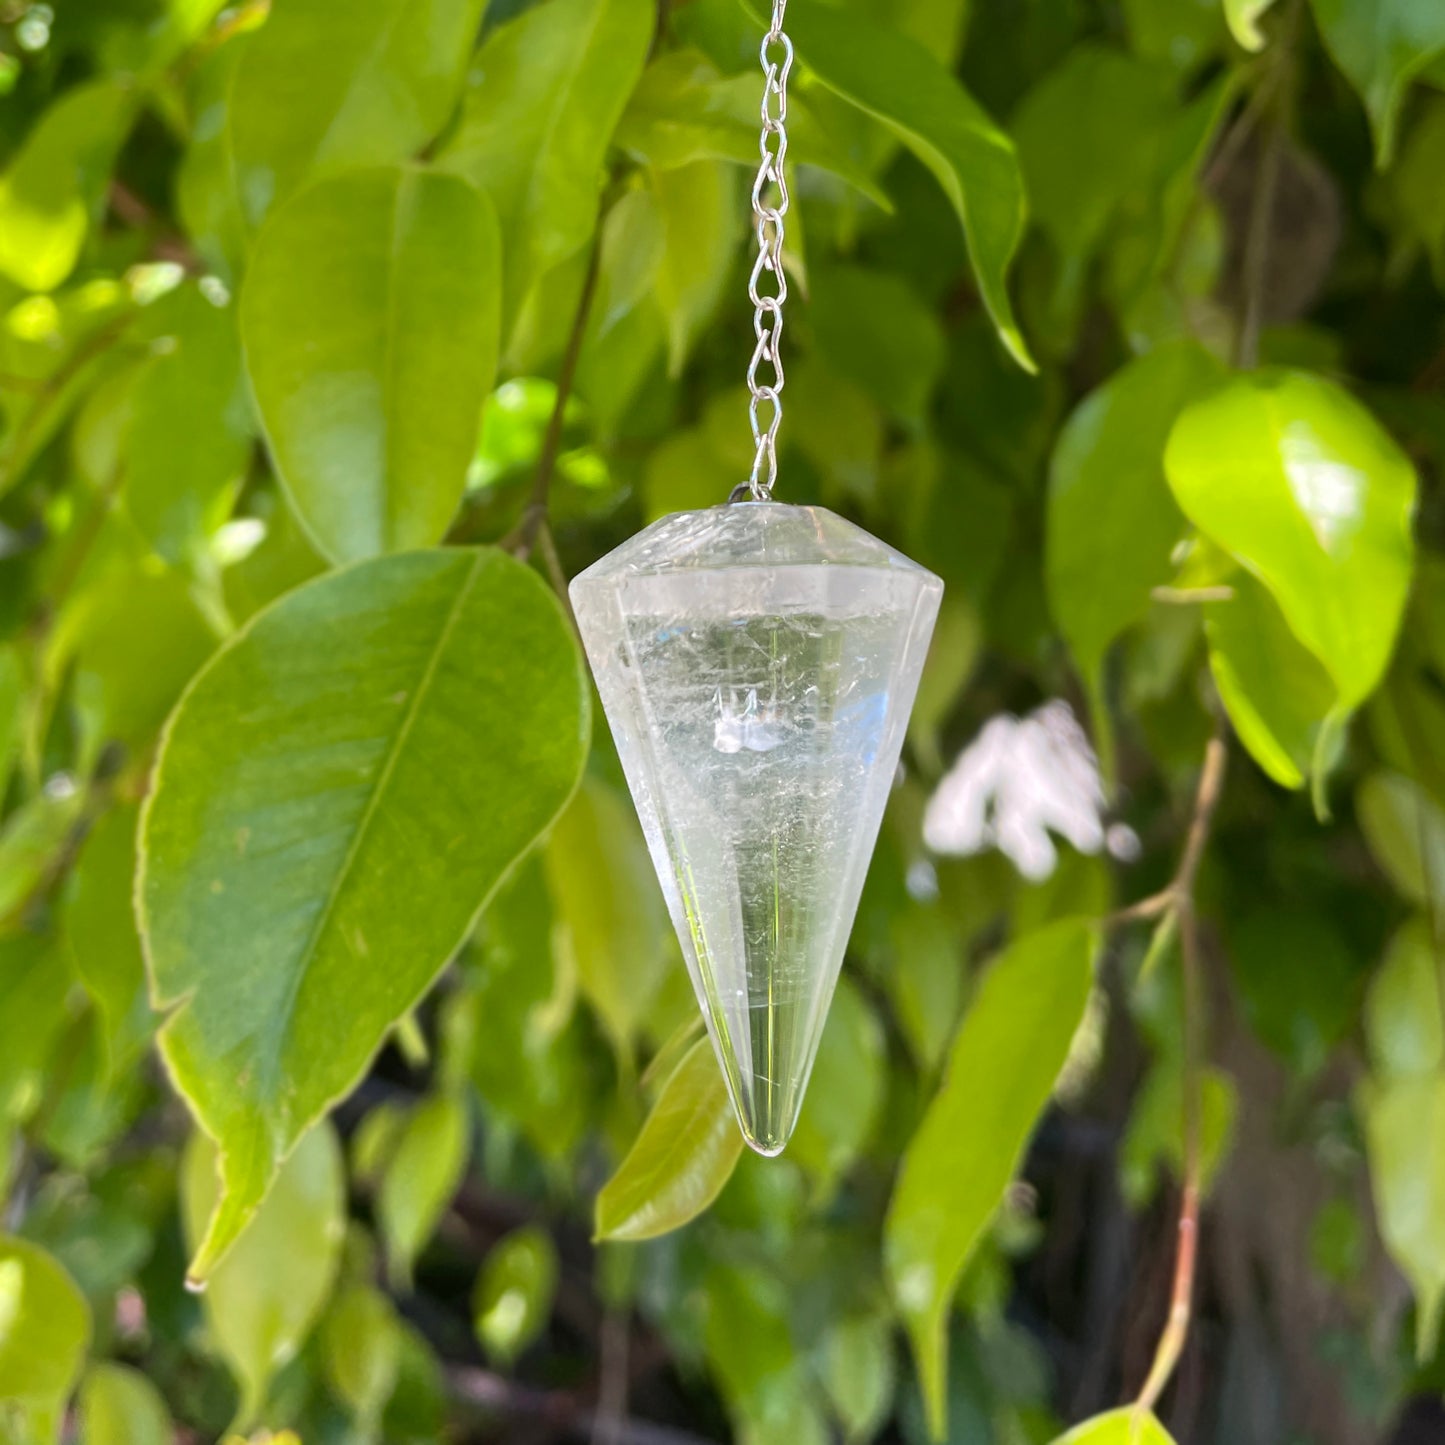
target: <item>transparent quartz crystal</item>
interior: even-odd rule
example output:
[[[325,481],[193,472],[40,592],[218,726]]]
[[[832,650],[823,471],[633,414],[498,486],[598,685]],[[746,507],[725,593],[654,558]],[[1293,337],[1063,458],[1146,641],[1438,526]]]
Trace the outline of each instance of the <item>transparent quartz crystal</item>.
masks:
[[[782,1151],[796,1122],[896,766],[943,588],[937,578],[870,535],[826,510],[767,502],[734,504],[663,518],[577,576],[570,589],[582,637],[679,939],[745,1138],[768,1156]]]

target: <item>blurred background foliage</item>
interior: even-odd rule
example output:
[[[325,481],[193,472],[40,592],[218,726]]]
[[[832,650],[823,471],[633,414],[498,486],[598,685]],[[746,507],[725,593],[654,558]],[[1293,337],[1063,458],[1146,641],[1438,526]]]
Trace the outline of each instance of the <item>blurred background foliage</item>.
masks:
[[[4,0],[0,48],[0,1441],[453,1440],[1043,1442],[1336,1445],[1445,1439],[1445,981],[1437,900],[1445,855],[1445,309],[1445,5],[1428,0],[795,0],[782,499],[840,510],[938,571],[949,589],[906,750],[797,1136],[779,1161],[742,1150],[611,747],[558,596],[567,578],[656,516],[722,502],[750,465],[745,395],[762,13],[728,0],[271,0]]]

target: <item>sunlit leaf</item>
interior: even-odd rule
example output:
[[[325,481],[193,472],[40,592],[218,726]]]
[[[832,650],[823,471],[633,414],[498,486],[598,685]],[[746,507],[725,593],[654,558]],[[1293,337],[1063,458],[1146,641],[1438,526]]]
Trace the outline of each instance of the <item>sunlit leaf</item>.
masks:
[[[64,1406],[80,1370],[91,1332],[91,1311],[76,1284],[53,1257],[37,1245],[15,1237],[0,1234],[0,1401],[17,1405],[28,1425],[20,1439],[41,1444],[59,1439]]]
[[[75,267],[104,194],[115,156],[123,143],[136,107],[136,98],[129,88],[106,79],[75,87],[61,96],[30,132],[0,179],[0,271],[30,291],[50,291],[65,281]]]
[[[162,1034],[162,1051],[199,1121],[221,1142],[222,1203],[192,1268],[207,1274],[256,1210],[279,1163],[328,1106],[354,1086],[395,1021],[409,1011],[468,933],[482,903],[569,797],[581,769],[588,723],[577,649],[557,603],[537,576],[496,551],[415,552],[347,569],[300,588],[254,619],[199,676],[171,722],[145,816],[138,898],[155,1003],[173,1012]]]
[[[669,369],[675,375],[680,371],[701,329],[710,321],[730,277],[737,246],[739,207],[735,178],[718,161],[703,160],[653,174],[652,183],[662,224],[662,243],[654,290],[668,327]]]
[[[1087,924],[1067,919],[1019,939],[988,968],[955,1040],[945,1080],[906,1151],[887,1217],[884,1245],[887,1274],[913,1343],[933,1435],[942,1436],[946,1407],[946,1324],[959,1275],[997,1211],[1038,1118],[1047,1103],[1084,1009],[1092,979],[1093,934]]]
[[[507,1368],[542,1333],[550,1316],[557,1287],[560,1266],[555,1245],[547,1231],[537,1225],[526,1225],[505,1235],[489,1251],[476,1281],[471,1301],[475,1333],[488,1356]]]
[[[1174,1445],[1173,1439],[1150,1411],[1138,1416],[1131,1407],[1100,1415],[1079,1425],[1057,1440],[1053,1445]]]
[[[598,1239],[641,1240],[668,1233],[707,1210],[727,1182],[741,1154],[744,1142],[734,1119],[725,1084],[709,1039],[696,1042],[664,1086],[631,1150],[596,1199],[595,1232]]]
[[[1260,20],[1273,4],[1275,0],[1223,0],[1223,9],[1231,31],[1237,42],[1248,51],[1259,51],[1264,47],[1265,37],[1259,25]]]

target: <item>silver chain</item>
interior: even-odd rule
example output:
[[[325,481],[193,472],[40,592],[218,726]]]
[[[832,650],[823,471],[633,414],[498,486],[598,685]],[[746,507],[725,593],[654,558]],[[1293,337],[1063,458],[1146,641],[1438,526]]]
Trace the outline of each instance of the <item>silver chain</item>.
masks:
[[[749,415],[756,452],[748,481],[734,491],[734,497],[749,495],[756,501],[769,501],[777,473],[776,439],[782,417],[783,368],[780,351],[783,327],[783,305],[789,292],[783,264],[784,220],[790,204],[785,175],[787,84],[794,58],[792,42],[783,29],[787,0],[773,0],[771,25],[760,46],[760,59],[765,78],[761,105],[760,164],[752,189],[752,209],[759,250],[749,278],[748,295],[754,306],[756,343],[746,374],[750,394]],[[758,375],[765,366],[772,374],[766,379]],[[763,289],[765,277],[772,277],[768,290]]]

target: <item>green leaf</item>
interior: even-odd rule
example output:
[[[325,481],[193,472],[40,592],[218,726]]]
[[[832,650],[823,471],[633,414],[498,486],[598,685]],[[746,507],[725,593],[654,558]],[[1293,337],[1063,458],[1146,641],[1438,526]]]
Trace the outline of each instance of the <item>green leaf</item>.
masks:
[[[175,172],[175,210],[188,236],[208,265],[229,282],[243,272],[249,231],[239,190],[239,177],[235,160],[233,127],[228,123],[235,79],[241,58],[254,36],[244,31],[209,53],[197,68],[190,90],[191,126],[188,143]]]
[[[64,935],[75,971],[101,1014],[110,1067],[117,1073],[131,1066],[149,1041],[153,1026],[144,965],[133,909],[138,807],[123,804],[108,810],[91,830],[70,879],[63,915]]]
[[[734,1119],[722,1075],[709,1038],[697,1041],[663,1088],[629,1153],[596,1197],[595,1237],[600,1240],[642,1240],[668,1233],[700,1215],[712,1204],[733,1172],[744,1144]]]
[[[1160,1164],[1168,1165],[1178,1179],[1183,1174],[1183,1076],[1178,1061],[1165,1059],[1154,1066],[1134,1103],[1119,1158],[1121,1192],[1131,1209],[1142,1210],[1153,1198]],[[1206,1068],[1200,1082],[1200,1189],[1207,1196],[1231,1145],[1238,1105],[1238,1091],[1229,1075],[1218,1069]]]
[[[822,1378],[831,1405],[850,1441],[872,1440],[887,1417],[893,1394],[896,1375],[891,1323],[885,1315],[864,1315],[840,1320],[831,1326],[823,1342]]]
[[[1337,709],[1337,691],[1327,672],[1291,631],[1279,607],[1263,586],[1247,574],[1236,573],[1231,580],[1232,599],[1205,605],[1205,627],[1212,673],[1223,704],[1240,739],[1267,775],[1283,786],[1298,789],[1314,771],[1323,733]]]
[[[265,25],[247,42],[236,71],[228,111],[231,163],[248,224],[257,226],[268,209],[298,189],[303,181],[356,167],[403,160],[415,154],[441,129],[454,107],[479,26],[484,0],[376,0],[339,9],[325,0],[274,0]],[[322,260],[336,261],[346,253],[347,242],[337,241]]]
[[[1188,73],[1221,50],[1226,31],[1219,0],[1124,0],[1123,6],[1132,49],[1145,58],[1166,62],[1179,71]]]
[[[212,1344],[235,1378],[242,1394],[233,1431],[245,1431],[262,1408],[271,1379],[304,1345],[329,1296],[337,1273],[345,1227],[345,1178],[340,1144],[332,1127],[324,1122],[301,1139],[277,1174],[263,1205],[253,1211],[247,1230],[207,1279],[202,1299]],[[202,1237],[216,1207],[219,1180],[216,1149],[202,1133],[192,1134],[182,1163],[180,1180],[182,1215],[188,1245],[194,1253],[203,1249]]]
[[[1432,96],[1410,129],[1401,148],[1399,160],[1381,184],[1383,209],[1389,222],[1394,244],[1392,267],[1398,269],[1412,261],[1417,247],[1428,257],[1438,286],[1445,286],[1445,193],[1437,182],[1445,166],[1445,100]]]
[[[397,1387],[403,1338],[397,1314],[389,1299],[377,1289],[364,1285],[352,1285],[339,1294],[328,1312],[321,1332],[327,1381],[365,1433],[370,1431]]]
[[[49,292],[67,279],[77,263],[91,225],[100,208],[116,154],[125,139],[137,105],[133,93],[116,82],[101,80],[72,88],[62,95],[31,129],[0,180],[0,271],[26,289]]]
[[[19,916],[34,902],[57,872],[73,833],[84,811],[87,796],[67,773],[52,778],[41,792],[14,810],[0,828],[0,923]]]
[[[1407,922],[1392,939],[1384,961],[1371,986],[1364,1015],[1371,1060],[1378,1076],[1387,1081],[1439,1073],[1445,1066],[1445,989],[1442,985],[1441,954],[1427,918],[1418,917]]]
[[[546,874],[556,913],[552,947],[574,968],[583,993],[596,1010],[620,1055],[629,1057],[633,1033],[657,990],[668,958],[671,935],[663,899],[631,801],[615,790],[588,779],[556,823],[544,850]]]
[[[1374,772],[1361,783],[1355,799],[1358,821],[1373,856],[1397,891],[1411,901],[1435,909],[1445,900],[1445,813],[1433,798],[1409,778],[1396,773]]]
[[[1418,1300],[1417,1359],[1427,1362],[1435,1354],[1445,1293],[1445,1073],[1437,1072],[1387,1081],[1367,1080],[1360,1093],[1372,1185],[1381,1235],[1388,1253],[1410,1282]]]
[[[206,543],[230,514],[235,495],[249,463],[253,430],[245,390],[234,308],[216,306],[195,287],[187,285],[155,303],[146,321],[154,334],[151,357],[142,366],[132,394],[123,442],[125,507],[146,541],[169,563],[196,566],[208,558]]]
[[[532,1223],[512,1231],[497,1242],[489,1252],[477,1278],[472,1298],[472,1311],[476,1336],[490,1358],[506,1369],[541,1335],[550,1317],[558,1283],[560,1268],[556,1247],[545,1229]]]
[[[109,1361],[96,1363],[87,1370],[80,1391],[80,1437],[88,1445],[173,1445],[175,1429],[164,1399],[153,1383],[137,1369]]]
[[[1161,347],[1127,365],[1081,403],[1061,430],[1051,463],[1045,532],[1045,576],[1051,609],[1090,688],[1099,689],[1105,651],[1121,632],[1147,615],[1153,589],[1170,579],[1172,552],[1186,526],[1164,476],[1164,449],[1176,417],[1185,405],[1208,392],[1223,377],[1223,369],[1200,345],[1186,342]]]
[[[64,1405],[79,1374],[91,1333],[91,1310],[75,1283],[55,1259],[35,1243],[0,1234],[0,1402],[14,1402],[28,1419],[29,1429],[19,1438],[39,1442],[58,1440]]]
[[[0,644],[0,797],[8,790],[12,771],[20,748],[24,731],[24,716],[28,692],[25,666],[20,648],[14,643]]]
[[[1186,409],[1174,427],[1165,457],[1166,472],[1179,505],[1201,531],[1259,578],[1277,602],[1295,636],[1319,659],[1334,680],[1342,710],[1354,709],[1375,689],[1388,663],[1408,593],[1413,556],[1411,526],[1417,481],[1410,461],[1366,409],[1335,384],[1302,372],[1274,371],[1244,376]]]
[[[853,266],[822,268],[813,279],[808,307],[819,354],[839,373],[857,384],[877,404],[914,428],[921,426],[945,361],[945,337],[936,315],[898,274]]]
[[[788,29],[803,63],[824,85],[885,124],[933,172],[962,224],[982,299],[1007,349],[1027,371],[1035,367],[1014,316],[1006,285],[1007,272],[1024,230],[1025,205],[1023,183],[1013,145],[950,73],[924,47],[892,27],[850,10],[832,7],[819,0],[795,0],[788,14]]]
[[[1019,1165],[1031,1133],[1050,1096],[1085,1008],[1092,980],[1093,931],[1087,923],[1067,919],[1016,940],[988,969],[955,1040],[945,1080],[905,1153],[885,1225],[885,1269],[910,1335],[922,1382],[931,1433],[941,1439],[946,1421],[946,1326],[957,1279],[987,1229]]]
[[[68,1006],[73,980],[67,960],[52,939],[32,933],[19,933],[0,938],[0,995],[6,1002],[0,1013],[0,1122],[26,1119],[40,1103],[43,1071],[53,1044],[68,1016]]]
[[[1361,97],[1370,120],[1379,168],[1387,168],[1393,159],[1399,112],[1409,85],[1445,47],[1445,9],[1433,0],[1313,0],[1313,10],[1328,50]]]
[[[377,1212],[393,1282],[398,1287],[408,1287],[414,1261],[434,1233],[463,1178],[470,1150],[469,1116],[463,1098],[441,1093],[432,1095],[413,1109],[400,1126],[391,1158],[382,1176],[377,1201]]]
[[[751,74],[721,78],[714,66],[699,52],[685,48],[658,55],[643,73],[617,126],[615,142],[661,171],[708,159],[737,163],[755,170],[758,163],[758,80]],[[831,137],[800,94],[789,93],[788,126],[791,158],[799,165],[815,167],[839,177],[887,213],[893,206],[874,180]]]
[[[1255,53],[1265,46],[1265,36],[1259,26],[1259,20],[1274,5],[1274,0],[1223,0],[1224,13],[1237,44]]]
[[[329,1106],[354,1086],[395,1021],[412,1008],[463,940],[490,893],[561,808],[575,786],[585,754],[588,714],[577,649],[558,604],[535,574],[497,551],[414,552],[353,567],[302,587],[254,618],[197,677],[170,722],[143,822],[138,904],[156,1006],[173,1011],[160,1040],[173,1077],[206,1130],[220,1141],[225,1189],[192,1271],[205,1277],[254,1214],[281,1160]]]
[[[1176,113],[1177,77],[1171,67],[1141,60],[1101,45],[1078,45],[1026,95],[1012,124],[1026,183],[1032,216],[1052,242],[1073,285],[1082,285],[1085,268],[1123,204],[1148,187],[1166,126]]]
[[[809,1092],[789,1148],[789,1156],[814,1176],[824,1197],[865,1147],[876,1124],[885,1093],[887,1060],[883,1028],[856,986],[845,977],[839,980],[823,1031],[810,1080]]]
[[[411,169],[382,168],[353,172],[310,188],[274,215],[259,236],[241,300],[241,326],[248,370],[270,449],[288,496],[313,542],[333,561],[343,562],[436,542],[444,535],[461,498],[498,356],[500,252],[495,218],[484,196],[455,175]]]
[[[723,164],[703,159],[685,166],[654,172],[650,178],[662,224],[662,246],[655,278],[655,294],[667,324],[669,373],[678,376],[700,332],[712,318],[731,273],[737,247],[740,213],[733,176]]]
[[[1174,1445],[1173,1439],[1152,1413],[1147,1412],[1138,1417],[1133,1408],[1124,1408],[1101,1415],[1083,1423],[1055,1441],[1053,1445]]]
[[[890,922],[891,959],[885,974],[887,985],[900,1028],[921,1070],[929,1074],[938,1069],[957,1023],[966,977],[966,960],[961,938],[941,910],[914,904],[895,913]]]
[[[489,194],[500,218],[506,258],[507,315],[514,317],[536,280],[587,243],[595,227],[607,148],[624,107],[642,69],[656,20],[651,0],[545,0],[493,30],[476,58],[461,120],[438,155],[441,164],[468,177]]]

